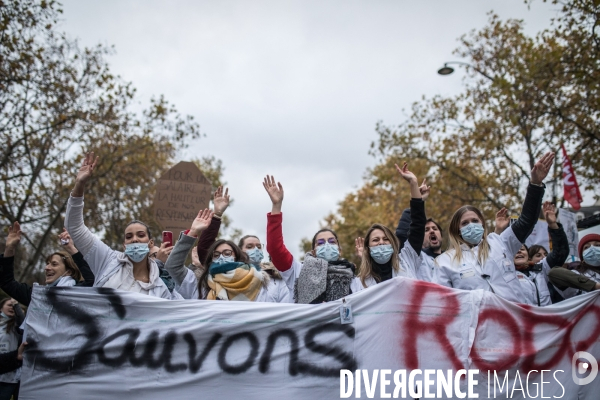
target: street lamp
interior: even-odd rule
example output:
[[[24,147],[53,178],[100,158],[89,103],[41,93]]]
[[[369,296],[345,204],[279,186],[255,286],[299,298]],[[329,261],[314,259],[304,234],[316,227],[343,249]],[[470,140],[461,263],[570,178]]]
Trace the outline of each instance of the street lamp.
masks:
[[[464,65],[471,68],[488,79],[492,81],[495,79],[491,77],[485,73],[481,71],[472,65],[468,63],[462,62],[446,62],[443,67],[438,70],[437,73],[444,76],[452,74],[454,72],[454,68],[453,68],[447,65],[450,64],[457,64]]]

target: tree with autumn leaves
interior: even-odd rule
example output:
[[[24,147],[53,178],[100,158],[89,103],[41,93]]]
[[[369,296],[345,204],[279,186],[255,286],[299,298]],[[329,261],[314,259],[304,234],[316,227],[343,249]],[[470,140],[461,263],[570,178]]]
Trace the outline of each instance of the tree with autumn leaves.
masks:
[[[378,140],[372,144],[371,153],[379,163],[367,171],[363,186],[343,199],[336,211],[325,218],[324,224],[336,230],[346,257],[352,258],[355,238],[363,235],[373,222],[395,227],[403,209],[408,207],[410,197],[392,168],[394,163],[407,161],[418,177],[426,177],[432,188],[430,198],[426,204],[427,214],[446,227],[454,211],[462,205],[471,204],[481,209],[488,221],[493,221],[495,212],[504,207],[517,214],[523,201],[530,172],[537,158],[548,151],[558,152],[563,142],[569,153],[578,178],[598,198],[600,194],[597,189],[600,182],[600,36],[600,4],[593,0],[577,0],[562,2],[555,0],[562,8],[559,16],[553,20],[550,28],[533,37],[526,36],[523,30],[524,22],[519,20],[501,21],[497,15],[491,13],[486,27],[463,36],[455,53],[467,64],[463,92],[455,97],[436,96],[415,102],[407,120],[396,127],[379,122],[376,127]],[[560,182],[561,169],[558,159],[551,178],[547,182],[549,192],[557,195],[556,183]]]
[[[19,220],[25,235],[17,260],[17,279],[30,279],[38,272],[44,256],[56,249],[74,173],[81,163],[82,149],[94,151],[101,159],[86,196],[85,219],[87,226],[99,233],[107,244],[114,247],[121,245],[125,224],[133,218],[150,222],[155,232],[160,232],[152,216],[152,200],[156,181],[162,173],[174,164],[176,153],[193,139],[200,137],[200,128],[191,116],[183,116],[163,97],[154,98],[139,115],[131,110],[136,95],[133,86],[111,72],[106,57],[112,50],[101,45],[91,48],[83,48],[55,28],[61,11],[56,1],[32,0],[0,0],[0,198],[0,219],[3,227]],[[222,164],[211,157],[196,161],[218,185],[222,177]]]

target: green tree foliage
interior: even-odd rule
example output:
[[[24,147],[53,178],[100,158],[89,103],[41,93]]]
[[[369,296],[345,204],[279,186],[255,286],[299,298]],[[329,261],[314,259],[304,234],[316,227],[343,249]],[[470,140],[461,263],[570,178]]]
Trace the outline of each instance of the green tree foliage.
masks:
[[[93,181],[86,191],[85,221],[88,226],[102,235],[107,244],[117,247],[122,243],[122,232],[127,221],[136,218],[152,222],[151,209],[155,180],[174,162],[175,152],[200,135],[198,125],[191,116],[183,116],[163,97],[154,98],[140,115],[130,109],[136,93],[131,84],[112,74],[105,58],[112,50],[100,45],[93,48],[83,48],[56,30],[55,25],[61,11],[54,1],[16,0],[1,0],[0,5],[1,16],[0,35],[0,168],[0,219],[4,226],[18,220],[22,223],[25,239],[18,260],[20,278],[31,276],[45,254],[56,247],[56,235],[63,226],[63,213],[83,151],[94,150],[101,158]]]

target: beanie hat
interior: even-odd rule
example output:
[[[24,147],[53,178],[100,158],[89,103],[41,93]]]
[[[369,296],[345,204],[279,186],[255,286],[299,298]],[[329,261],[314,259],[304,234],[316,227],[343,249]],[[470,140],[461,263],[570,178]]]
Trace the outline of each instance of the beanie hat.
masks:
[[[583,248],[586,243],[593,241],[600,241],[600,235],[598,234],[592,233],[594,234],[589,234],[584,236],[579,242],[578,248],[579,258],[583,260]]]

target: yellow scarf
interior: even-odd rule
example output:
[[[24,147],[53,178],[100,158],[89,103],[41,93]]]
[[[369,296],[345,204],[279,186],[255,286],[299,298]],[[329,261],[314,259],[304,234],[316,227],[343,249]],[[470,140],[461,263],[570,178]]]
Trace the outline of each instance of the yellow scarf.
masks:
[[[229,271],[215,274],[216,275],[209,274],[208,279],[208,285],[210,290],[207,296],[207,300],[215,300],[248,301],[255,301],[261,289],[263,283],[264,277],[262,272],[246,264],[243,264],[238,267]]]

